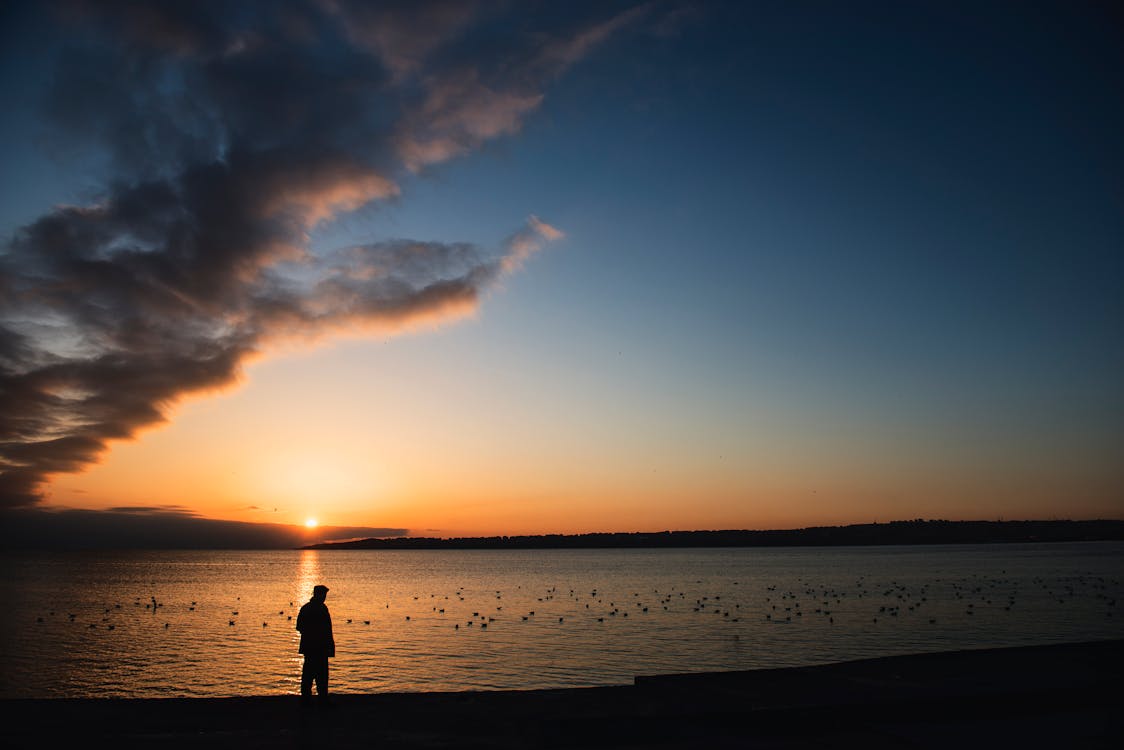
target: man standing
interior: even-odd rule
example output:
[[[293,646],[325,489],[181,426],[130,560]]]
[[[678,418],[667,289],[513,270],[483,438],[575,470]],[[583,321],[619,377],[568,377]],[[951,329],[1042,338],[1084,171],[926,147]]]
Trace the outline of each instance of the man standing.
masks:
[[[330,613],[324,602],[329,589],[323,585],[315,585],[310,601],[302,606],[297,617],[296,628],[301,634],[299,651],[304,657],[301,679],[301,691],[302,703],[309,704],[312,699],[312,682],[316,683],[317,695],[321,705],[327,705],[328,695],[328,659],[335,656],[335,647]]]

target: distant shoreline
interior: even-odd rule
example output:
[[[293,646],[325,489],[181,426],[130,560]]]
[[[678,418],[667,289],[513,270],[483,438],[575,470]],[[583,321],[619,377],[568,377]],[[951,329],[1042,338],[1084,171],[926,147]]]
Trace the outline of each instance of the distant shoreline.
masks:
[[[847,546],[970,544],[1100,541],[1124,541],[1124,520],[970,521],[919,520],[782,530],[714,530],[531,535],[476,537],[396,537],[370,538],[306,545],[298,548],[321,550],[344,549],[419,549],[424,550],[447,549],[685,549],[693,548]]]

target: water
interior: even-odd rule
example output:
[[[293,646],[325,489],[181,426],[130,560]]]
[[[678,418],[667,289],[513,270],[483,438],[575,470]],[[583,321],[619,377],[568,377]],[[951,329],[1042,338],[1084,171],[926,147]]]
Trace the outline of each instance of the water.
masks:
[[[1120,612],[1122,543],[907,547],[661,550],[134,552],[6,555],[0,593],[9,607],[0,630],[0,697],[148,697],[292,694],[298,692],[300,661],[295,615],[317,581],[329,585],[338,656],[332,662],[332,688],[338,692],[485,690],[628,684],[635,675],[793,666],[916,652],[1124,638],[1124,612]]]

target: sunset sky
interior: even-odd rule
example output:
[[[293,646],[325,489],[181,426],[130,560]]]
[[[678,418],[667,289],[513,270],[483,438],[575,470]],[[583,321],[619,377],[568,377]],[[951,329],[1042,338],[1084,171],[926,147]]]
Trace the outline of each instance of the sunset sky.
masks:
[[[1124,518],[1124,46],[1111,3],[510,2],[386,3],[298,0],[266,3],[8,2],[0,13],[0,165],[0,508],[57,538],[119,523],[179,526],[201,536],[250,524],[317,525],[300,539],[402,534],[431,536],[794,527],[911,519]]]

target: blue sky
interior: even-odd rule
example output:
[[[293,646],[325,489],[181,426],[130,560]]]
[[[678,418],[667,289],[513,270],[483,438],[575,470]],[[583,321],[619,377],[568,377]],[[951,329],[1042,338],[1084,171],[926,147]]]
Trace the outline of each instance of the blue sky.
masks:
[[[560,83],[522,135],[423,180],[386,218],[406,235],[421,235],[435,224],[488,243],[487,227],[501,226],[507,206],[543,211],[570,236],[565,248],[549,251],[494,304],[514,310],[495,321],[519,340],[536,341],[546,327],[551,341],[579,342],[554,364],[593,362],[608,372],[644,372],[683,402],[750,421],[757,411],[784,410],[813,427],[818,414],[861,431],[915,434],[919,450],[942,448],[1034,466],[1077,447],[1091,463],[1105,460],[1121,436],[1122,394],[1121,193],[1120,100],[1111,93],[1120,76],[1109,28],[1092,12],[974,7],[849,10],[712,6],[668,39],[634,39],[599,52]]]

